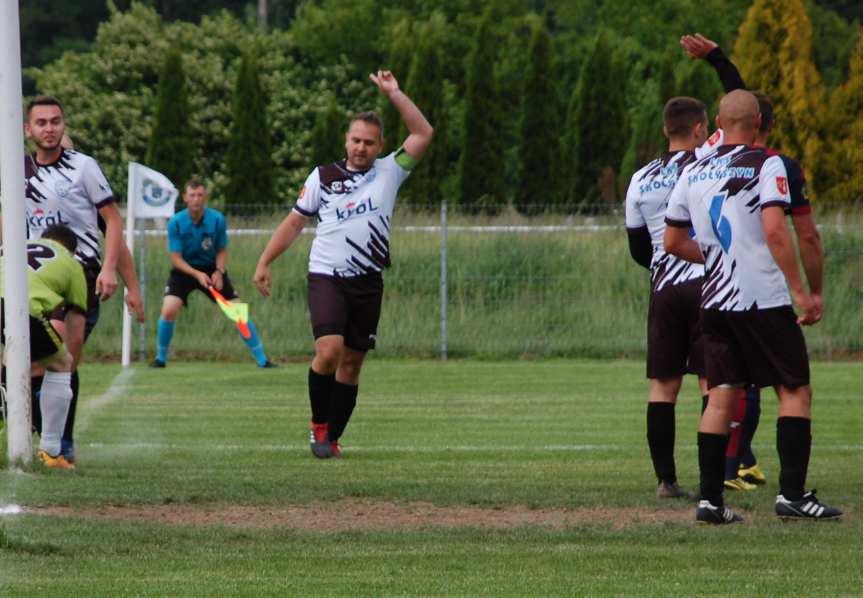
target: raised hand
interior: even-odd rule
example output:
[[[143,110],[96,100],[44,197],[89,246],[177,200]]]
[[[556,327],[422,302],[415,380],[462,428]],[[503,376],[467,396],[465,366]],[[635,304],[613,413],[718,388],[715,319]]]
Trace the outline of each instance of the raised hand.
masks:
[[[698,32],[693,35],[685,35],[680,38],[680,45],[686,52],[691,59],[704,59],[714,49],[719,46],[717,43],[705,37]]]
[[[384,94],[389,95],[399,90],[399,84],[392,72],[387,70],[378,70],[376,74],[374,73],[369,74],[370,80],[377,85]]]

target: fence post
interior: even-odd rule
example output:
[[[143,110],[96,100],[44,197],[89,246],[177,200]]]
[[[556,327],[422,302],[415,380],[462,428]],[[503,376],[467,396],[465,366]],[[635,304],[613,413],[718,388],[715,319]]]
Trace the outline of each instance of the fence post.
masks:
[[[139,225],[140,244],[139,253],[139,285],[142,303],[142,305],[146,310],[146,286],[147,282],[146,269],[146,223],[144,218],[139,218]],[[139,360],[142,364],[146,362],[146,323],[140,323],[138,336],[139,344]]]
[[[440,229],[440,322],[440,356],[442,360],[447,360],[447,308],[448,302],[447,261],[447,203],[445,199],[441,202]]]

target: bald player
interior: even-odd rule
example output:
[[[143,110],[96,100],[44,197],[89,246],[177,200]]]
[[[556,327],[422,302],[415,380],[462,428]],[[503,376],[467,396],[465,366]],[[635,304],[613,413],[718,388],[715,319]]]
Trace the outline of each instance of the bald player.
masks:
[[[808,358],[801,326],[816,323],[819,309],[803,282],[784,214],[790,204],[787,176],[782,160],[753,145],[762,119],[755,95],[743,90],[732,91],[722,99],[716,125],[724,130],[724,143],[713,153],[686,166],[670,198],[666,216],[665,251],[689,261],[704,264],[705,272],[701,305],[709,399],[699,425],[698,446],[701,481],[696,521],[709,524],[727,524],[743,520],[723,503],[724,460],[730,422],[740,389],[750,383],[760,388],[773,385],[780,402],[777,424],[777,447],[780,459],[780,492],[775,501],[776,514],[782,518],[829,519],[841,517],[841,510],[820,503],[813,491],[805,491],[811,445],[811,395]],[[688,236],[690,225],[696,230],[695,241]],[[798,318],[792,306],[792,299],[801,314]]]

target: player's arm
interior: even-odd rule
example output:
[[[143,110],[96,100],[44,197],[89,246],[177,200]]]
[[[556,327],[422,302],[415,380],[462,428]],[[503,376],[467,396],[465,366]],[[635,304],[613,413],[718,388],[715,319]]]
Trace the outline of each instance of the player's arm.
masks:
[[[269,265],[290,247],[306,225],[308,218],[294,210],[282,221],[269,240],[259,259],[254,276],[254,283],[259,292],[265,297],[269,297],[271,292],[271,282]]]
[[[82,355],[85,335],[86,319],[84,314],[78,309],[72,308],[67,310],[64,319],[64,343],[68,352],[73,357],[76,368]]]
[[[422,113],[409,97],[400,90],[397,80],[390,71],[379,70],[376,74],[369,74],[370,78],[388,98],[391,103],[399,113],[409,133],[402,146],[407,154],[415,160],[420,160],[425,153],[432,139],[434,130]]]
[[[647,226],[636,228],[627,228],[628,242],[630,254],[633,260],[640,265],[649,270],[651,262],[653,250],[651,237]]]
[[[96,291],[104,302],[117,291],[117,266],[123,243],[122,232],[123,222],[116,204],[112,201],[98,208],[99,215],[103,218],[106,227],[105,232],[104,255],[101,270],[96,280]]]
[[[820,319],[823,311],[823,278],[824,256],[821,238],[810,212],[796,214],[792,212],[792,223],[797,236],[800,256],[810,292],[816,305],[817,318]]]
[[[715,41],[709,39],[698,33],[681,37],[680,44],[689,56],[693,59],[704,59],[716,70],[726,93],[738,89],[746,89],[745,83],[737,68]]]
[[[121,243],[121,248],[117,264],[117,270],[123,280],[127,290],[125,298],[125,302],[130,312],[134,313],[138,322],[144,322],[144,313],[143,304],[137,279],[134,261],[130,252],[125,243]]]
[[[220,219],[218,227],[217,240],[216,238],[217,246],[216,262],[215,264],[216,268],[211,277],[212,282],[217,291],[221,291],[224,283],[224,275],[227,271],[228,253],[227,231],[226,222],[222,219]]]
[[[197,280],[200,285],[205,288],[212,286],[213,282],[211,278],[206,273],[196,269],[187,262],[183,257],[181,252],[171,251],[170,254],[170,260],[173,267],[179,271],[188,275]]]
[[[818,321],[818,316],[813,299],[805,289],[799,271],[795,255],[793,241],[787,228],[783,206],[773,206],[762,207],[762,221],[766,242],[774,260],[784,276],[794,301],[802,313],[798,319],[799,323],[804,325],[813,324]]]
[[[689,237],[689,233],[690,223],[680,223],[666,219],[666,227],[663,240],[665,251],[668,253],[690,262],[704,264],[704,258],[699,246],[694,240]]]

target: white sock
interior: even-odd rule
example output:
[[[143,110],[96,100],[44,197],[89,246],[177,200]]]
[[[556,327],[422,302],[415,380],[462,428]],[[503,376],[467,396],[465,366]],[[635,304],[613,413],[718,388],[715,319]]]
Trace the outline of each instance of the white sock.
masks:
[[[40,441],[40,449],[45,451],[52,456],[59,455],[61,448],[61,439],[64,429],[72,397],[71,378],[71,372],[53,372],[49,371],[45,373],[40,394],[40,405],[42,417],[42,431]]]

